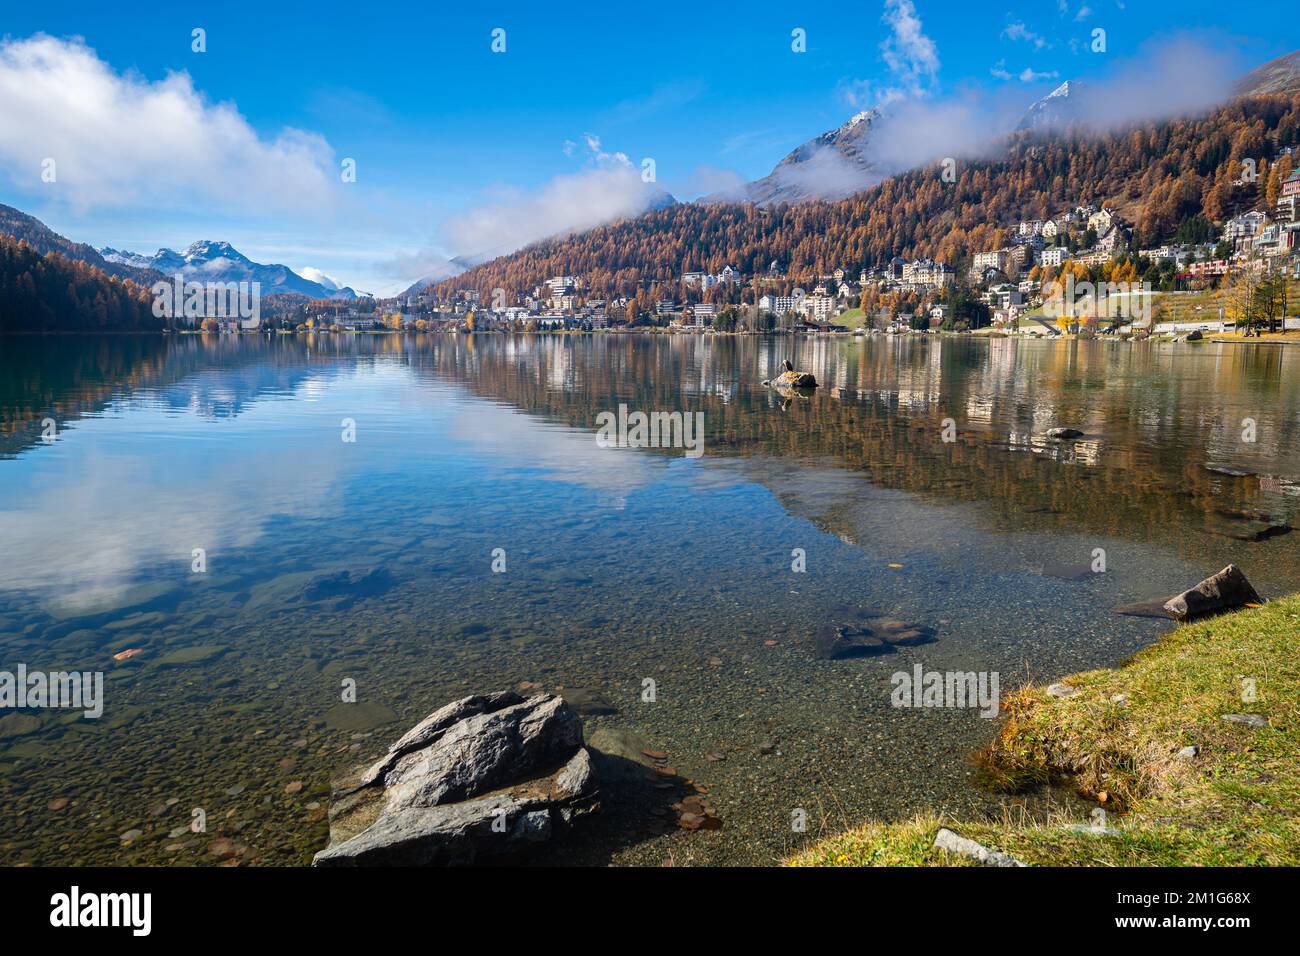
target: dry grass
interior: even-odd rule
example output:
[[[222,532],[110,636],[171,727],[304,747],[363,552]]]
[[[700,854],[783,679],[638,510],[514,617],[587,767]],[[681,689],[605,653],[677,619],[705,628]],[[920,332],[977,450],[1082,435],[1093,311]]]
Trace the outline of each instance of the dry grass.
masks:
[[[1102,836],[1070,830],[1067,820],[1053,819],[1027,825],[1023,820],[947,822],[953,830],[1032,863],[1083,865],[1298,865],[1300,854],[1300,596],[1177,629],[1118,668],[1084,673],[1065,679],[1079,693],[1067,698],[1049,697],[1042,688],[1023,688],[1003,700],[1007,718],[993,743],[976,758],[982,781],[998,789],[1017,792],[1049,781],[1069,785],[1107,810],[1118,835]],[[951,862],[929,846],[940,820],[924,815],[904,824],[871,824],[813,847],[794,859],[802,865],[886,865],[903,861],[916,865]],[[1224,714],[1255,713],[1267,718],[1268,726],[1257,729],[1222,720]],[[1199,756],[1189,761],[1176,755],[1189,744],[1199,747]],[[1246,678],[1254,681],[1256,700],[1243,699]]]

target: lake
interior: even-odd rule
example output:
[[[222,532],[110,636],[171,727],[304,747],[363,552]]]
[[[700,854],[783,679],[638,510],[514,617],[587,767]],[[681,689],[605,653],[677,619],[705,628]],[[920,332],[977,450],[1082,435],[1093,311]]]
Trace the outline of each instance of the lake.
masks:
[[[330,777],[372,757],[434,707],[469,693],[523,686],[564,692],[582,709],[587,732],[664,753],[677,774],[704,786],[723,829],[687,833],[657,791],[610,805],[550,859],[575,863],[771,864],[804,843],[868,818],[893,819],[924,811],[1003,813],[1004,800],[974,787],[969,756],[996,727],[974,709],[892,707],[890,675],[914,670],[999,673],[1002,691],[1118,662],[1162,635],[1170,622],[1115,614],[1114,606],[1174,594],[1235,561],[1266,598],[1300,590],[1300,536],[1289,534],[1300,500],[1300,350],[1281,346],[1054,341],[927,336],[848,338],[431,334],[0,338],[0,671],[103,671],[103,716],[53,708],[0,711],[0,864],[304,864],[327,843]],[[703,413],[703,455],[674,448],[601,447],[598,415],[628,410]],[[824,660],[816,638],[863,613],[927,626],[935,640],[877,655]],[[784,395],[762,385],[788,358],[824,383],[813,395]],[[1078,442],[1047,439],[1057,424],[1083,431]],[[197,810],[207,832],[188,830]]]

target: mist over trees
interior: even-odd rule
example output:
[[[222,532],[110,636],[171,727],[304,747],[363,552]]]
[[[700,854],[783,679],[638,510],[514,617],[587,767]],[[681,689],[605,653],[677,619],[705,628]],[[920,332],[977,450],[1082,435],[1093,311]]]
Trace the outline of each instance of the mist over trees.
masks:
[[[676,288],[683,271],[718,271],[729,264],[745,275],[763,274],[774,259],[788,278],[822,275],[835,269],[882,265],[895,256],[935,258],[961,269],[975,252],[1004,246],[1016,221],[1051,217],[1079,203],[1104,203],[1133,225],[1135,247],[1205,239],[1213,222],[1256,208],[1267,208],[1294,164],[1278,150],[1300,144],[1300,95],[1244,97],[1196,117],[1149,123],[1102,133],[1079,129],[1064,134],[1014,133],[1000,159],[958,160],[955,182],[943,182],[939,163],[911,170],[846,199],[764,207],[747,204],[679,204],[567,237],[545,240],[434,285],[440,293],[460,289],[527,291],[551,276],[581,274],[589,291],[632,297],[654,285]],[[1252,168],[1251,181],[1242,183],[1245,169]]]

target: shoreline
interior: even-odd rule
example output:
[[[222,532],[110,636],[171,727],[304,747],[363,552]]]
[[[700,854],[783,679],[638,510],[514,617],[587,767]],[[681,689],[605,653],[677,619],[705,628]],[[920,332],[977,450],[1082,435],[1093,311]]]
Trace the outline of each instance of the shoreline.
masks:
[[[1257,338],[1216,335],[1189,342],[1172,337],[1157,336],[1138,339],[1131,335],[1081,337],[1074,333],[1063,333],[1053,336],[1012,332],[991,328],[966,331],[929,331],[907,330],[895,332],[765,331],[714,331],[702,332],[653,327],[632,329],[591,329],[503,330],[489,329],[472,332],[448,329],[413,330],[365,329],[335,331],[324,329],[302,330],[280,329],[243,330],[236,332],[206,332],[195,329],[133,330],[56,330],[0,332],[0,338],[56,338],[122,336],[165,337],[171,336],[260,337],[327,335],[341,336],[382,335],[578,335],[648,335],[715,337],[781,337],[815,339],[841,339],[853,341],[874,338],[936,337],[947,338],[1007,339],[1031,341],[1098,341],[1134,344],[1193,344],[1300,346],[1300,332],[1266,334]]]
[[[1296,760],[1300,731],[1300,667],[1293,636],[1300,619],[1300,595],[1177,628],[1118,666],[1063,677],[1070,696],[1055,696],[1038,686],[1025,687],[1003,700],[1004,721],[991,745],[975,757],[986,787],[1009,796],[1002,820],[954,820],[934,811],[896,822],[871,821],[813,844],[784,861],[788,866],[977,865],[976,861],[934,847],[941,827],[1031,866],[1294,866],[1300,864],[1300,770]],[[1050,785],[1066,786],[1095,805],[1091,824],[1064,816],[1028,821],[1014,795]]]

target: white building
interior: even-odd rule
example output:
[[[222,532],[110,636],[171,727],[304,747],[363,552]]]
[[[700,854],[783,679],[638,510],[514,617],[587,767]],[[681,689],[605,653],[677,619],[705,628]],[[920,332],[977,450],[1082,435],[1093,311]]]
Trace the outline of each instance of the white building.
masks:
[[[1102,209],[1091,214],[1087,220],[1087,228],[1094,231],[1099,235],[1103,234],[1111,228],[1114,217],[1112,212],[1106,209]]]
[[[759,299],[759,309],[781,315],[796,311],[796,298],[792,296],[778,296],[766,294]]]
[[[1228,220],[1225,224],[1223,238],[1234,243],[1235,248],[1248,248],[1255,235],[1267,220],[1266,214],[1258,211],[1251,211]]]
[[[932,286],[942,289],[954,276],[953,270],[948,266],[930,259],[918,259],[904,264],[902,271],[902,282],[915,285]]]
[[[995,269],[1004,273],[1009,272],[1010,262],[1010,252],[1006,248],[984,252],[979,252],[974,255],[971,272],[977,275],[982,274],[985,269]]]
[[[803,311],[806,317],[814,321],[823,321],[829,319],[833,313],[835,305],[834,297],[823,294],[815,294],[804,298]]]

